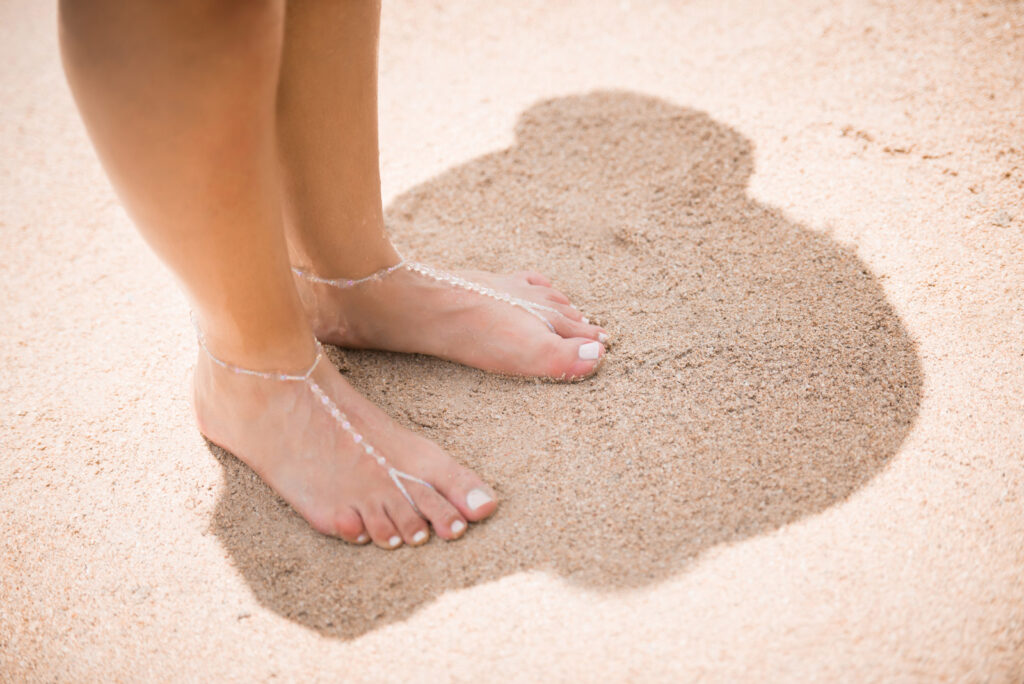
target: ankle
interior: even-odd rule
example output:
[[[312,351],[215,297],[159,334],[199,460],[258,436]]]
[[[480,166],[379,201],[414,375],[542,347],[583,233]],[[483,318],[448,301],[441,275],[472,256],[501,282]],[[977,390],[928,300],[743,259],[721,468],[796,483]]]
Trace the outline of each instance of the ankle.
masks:
[[[259,372],[294,373],[300,374],[310,367],[317,357],[318,349],[311,330],[304,320],[301,326],[277,326],[269,325],[262,329],[248,330],[218,322],[200,327],[197,321],[197,328],[201,349],[214,360],[228,365]]]
[[[290,247],[293,265],[303,271],[328,279],[342,278],[353,279],[362,278],[396,263],[402,258],[381,229],[378,237],[361,239],[357,249],[349,242],[338,243],[325,239],[314,244],[308,241],[300,243],[295,241]]]

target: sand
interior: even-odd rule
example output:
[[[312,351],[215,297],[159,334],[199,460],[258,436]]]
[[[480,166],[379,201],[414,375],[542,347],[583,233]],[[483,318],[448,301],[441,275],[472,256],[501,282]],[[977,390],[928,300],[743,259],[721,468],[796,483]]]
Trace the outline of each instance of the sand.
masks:
[[[401,250],[438,266],[543,270],[617,338],[597,377],[569,385],[501,378],[426,357],[333,350],[330,357],[358,388],[402,422],[435,440],[494,484],[505,504],[459,542],[391,552],[349,546],[316,534],[239,461],[205,442],[193,427],[186,389],[196,350],[184,302],[171,278],[136,234],[99,168],[62,79],[50,3],[0,2],[4,72],[0,79],[0,295],[4,322],[0,329],[0,679],[14,681],[350,680],[355,681],[1019,681],[1024,678],[1024,58],[1024,6],[1014,2],[762,3],[388,3],[382,24],[382,168],[388,224]]]

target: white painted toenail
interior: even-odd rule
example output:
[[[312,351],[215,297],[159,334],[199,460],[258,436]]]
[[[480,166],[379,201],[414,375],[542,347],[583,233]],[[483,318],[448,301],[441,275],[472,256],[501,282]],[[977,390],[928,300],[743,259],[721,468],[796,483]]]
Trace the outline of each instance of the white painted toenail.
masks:
[[[599,333],[598,336],[598,340],[602,343],[603,343],[607,342],[610,338],[609,334],[603,333]]]
[[[590,319],[584,316],[582,319],[581,319],[584,324],[590,324]]]
[[[425,530],[421,530],[414,534],[412,539],[413,543],[417,544],[421,543],[426,540],[428,534]]]
[[[594,360],[599,358],[600,354],[600,343],[596,342],[592,342],[581,345],[578,349],[578,355],[580,359],[587,360]]]
[[[362,544],[366,543],[368,541],[368,537],[365,533],[360,535],[359,536],[356,540],[357,543]]]
[[[480,489],[473,489],[468,494],[466,500],[467,506],[474,511],[486,504],[491,502],[492,498],[487,493]]]
[[[401,543],[401,538],[396,535],[391,537],[388,541],[389,546],[393,548],[397,546]]]
[[[451,532],[453,535],[457,535],[461,533],[465,528],[465,523],[460,520],[456,520],[451,526]]]

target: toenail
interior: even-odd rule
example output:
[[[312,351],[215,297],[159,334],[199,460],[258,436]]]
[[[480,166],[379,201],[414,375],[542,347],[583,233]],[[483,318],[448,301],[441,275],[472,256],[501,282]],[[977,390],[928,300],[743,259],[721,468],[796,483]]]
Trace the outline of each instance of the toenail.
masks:
[[[580,359],[587,360],[594,360],[599,358],[600,354],[600,342],[591,342],[581,345],[578,349],[578,355]]]
[[[453,535],[458,535],[462,533],[465,528],[465,523],[460,520],[456,520],[451,526],[450,530]]]
[[[584,324],[590,324],[590,319],[584,316],[582,319],[581,319]]]
[[[610,338],[610,336],[606,333],[600,333],[599,332],[598,337],[599,342],[603,343],[607,342]]]
[[[368,541],[368,537],[365,533],[360,535],[356,538],[356,543],[363,544],[367,542]]]
[[[469,508],[474,511],[492,501],[492,499],[487,493],[480,489],[473,489],[467,494],[466,503]]]
[[[388,541],[388,545],[393,548],[397,546],[401,543],[401,538],[396,535],[391,537]]]
[[[419,544],[426,540],[428,534],[425,530],[420,530],[413,535],[412,540],[413,544]]]

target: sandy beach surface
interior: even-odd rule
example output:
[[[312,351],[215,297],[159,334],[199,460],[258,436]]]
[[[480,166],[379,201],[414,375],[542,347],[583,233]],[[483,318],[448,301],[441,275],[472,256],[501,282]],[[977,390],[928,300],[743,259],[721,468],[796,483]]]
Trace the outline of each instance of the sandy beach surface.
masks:
[[[571,386],[503,378],[429,358],[331,349],[331,358],[359,389],[402,422],[435,440],[494,484],[504,503],[498,514],[459,541],[391,551],[354,547],[316,534],[239,461],[205,442],[194,427],[187,392],[196,349],[186,305],[172,278],[138,237],[98,165],[65,85],[57,48],[53,2],[0,1],[0,472],[0,681],[893,681],[1018,682],[1024,680],[1024,10],[1022,2],[639,1],[385,3],[381,44],[381,135],[387,221],[402,252],[442,267],[541,270],[617,338],[598,376]]]

